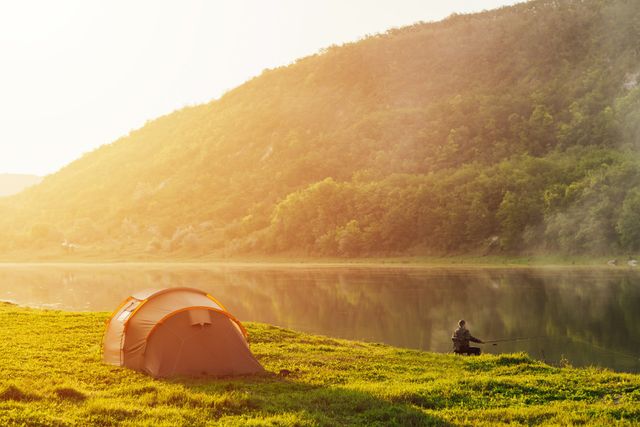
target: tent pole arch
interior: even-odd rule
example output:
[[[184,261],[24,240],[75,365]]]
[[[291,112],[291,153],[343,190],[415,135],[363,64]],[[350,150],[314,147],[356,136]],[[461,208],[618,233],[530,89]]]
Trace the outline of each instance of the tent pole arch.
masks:
[[[223,310],[228,312],[228,311],[224,305],[221,302],[211,295],[210,294],[206,294],[206,297],[213,301],[214,302],[222,308]]]
[[[202,306],[193,306],[191,307],[186,307],[172,312],[166,315],[155,324],[146,336],[144,340],[148,341],[157,328],[170,318],[180,313],[194,309],[202,309],[212,311],[223,315],[228,318],[236,324],[239,328],[244,338],[247,339],[249,334],[239,320],[229,313],[225,311],[219,310],[212,307]]]

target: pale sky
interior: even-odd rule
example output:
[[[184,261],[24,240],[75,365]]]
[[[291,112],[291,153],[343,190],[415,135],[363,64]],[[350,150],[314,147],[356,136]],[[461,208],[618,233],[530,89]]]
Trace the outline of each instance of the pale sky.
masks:
[[[48,175],[85,153],[112,141],[143,125],[146,121],[188,105],[210,101],[268,68],[284,65],[333,44],[340,44],[419,21],[437,21],[455,12],[461,13],[491,9],[520,1],[516,0],[320,0],[316,1],[296,0],[143,0],[57,0],[0,0],[0,172]]]

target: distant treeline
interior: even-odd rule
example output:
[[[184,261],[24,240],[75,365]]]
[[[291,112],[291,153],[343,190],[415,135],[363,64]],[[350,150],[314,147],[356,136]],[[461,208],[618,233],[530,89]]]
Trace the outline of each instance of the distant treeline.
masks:
[[[552,251],[566,253],[630,252],[640,250],[640,2],[633,0],[538,0],[479,14],[455,15],[440,23],[416,24],[339,47],[332,47],[285,67],[267,71],[209,104],[186,108],[153,121],[124,138],[90,153],[21,195],[0,201],[0,251],[60,250],[61,241],[69,243],[64,250],[124,254],[271,254],[276,252],[333,255],[447,254],[474,251]]]
[[[525,250],[548,250],[565,253],[601,253],[611,250],[635,251],[640,248],[640,192],[637,187],[640,177],[640,162],[635,154],[595,148],[576,147],[540,158],[523,155],[489,166],[471,164],[452,170],[444,170],[428,175],[395,174],[377,182],[360,179],[339,183],[329,178],[290,195],[276,206],[270,225],[251,248],[261,251],[282,251],[293,248],[316,254],[337,254],[349,256],[366,254],[401,253],[413,249],[423,253],[446,253],[466,251],[480,248],[488,251],[501,249],[513,252]]]

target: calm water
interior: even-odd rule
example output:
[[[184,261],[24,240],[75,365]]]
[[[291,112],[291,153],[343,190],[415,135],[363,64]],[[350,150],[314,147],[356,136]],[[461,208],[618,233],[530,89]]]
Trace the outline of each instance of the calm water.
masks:
[[[450,336],[459,318],[466,318],[473,335],[483,339],[533,338],[494,346],[484,345],[482,350],[494,353],[525,351],[534,357],[556,364],[564,357],[576,366],[599,365],[622,371],[640,372],[640,272],[623,269],[542,269],[368,268],[330,268],[231,266],[204,267],[167,265],[137,266],[6,266],[0,266],[0,299],[31,306],[82,311],[112,311],[125,298],[135,291],[152,287],[187,286],[200,288],[213,294],[240,320],[265,322],[302,331],[337,337],[387,343],[396,346],[446,352],[451,348]]]

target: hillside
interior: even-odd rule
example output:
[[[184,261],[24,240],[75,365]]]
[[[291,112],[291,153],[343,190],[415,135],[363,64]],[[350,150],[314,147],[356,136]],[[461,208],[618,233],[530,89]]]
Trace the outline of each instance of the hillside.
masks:
[[[37,184],[43,179],[37,176],[20,174],[0,174],[0,197],[16,194],[29,187]]]
[[[285,67],[267,71],[208,104],[186,108],[151,121],[142,128],[79,159],[24,193],[0,202],[0,253],[7,255],[20,251],[61,252],[60,243],[66,240],[83,252],[114,255],[292,254],[342,256],[417,254],[422,255],[479,252],[629,253],[640,249],[640,157],[638,153],[640,110],[640,2],[632,0],[539,0],[473,15],[455,15],[439,23],[421,23],[326,50]]]
[[[593,368],[554,367],[533,360],[523,354],[470,357],[422,352],[369,343],[333,339],[305,334],[262,324],[248,324],[251,350],[268,372],[264,376],[158,380],[124,368],[118,368],[101,363],[101,340],[108,313],[77,313],[29,309],[1,304],[0,318],[5,326],[0,331],[0,338],[4,344],[0,349],[0,424],[5,425],[82,425],[173,426],[177,425],[272,426],[324,426],[347,425],[377,426],[520,425],[637,425],[640,420],[640,376]],[[286,377],[277,374],[284,368],[291,373]]]

